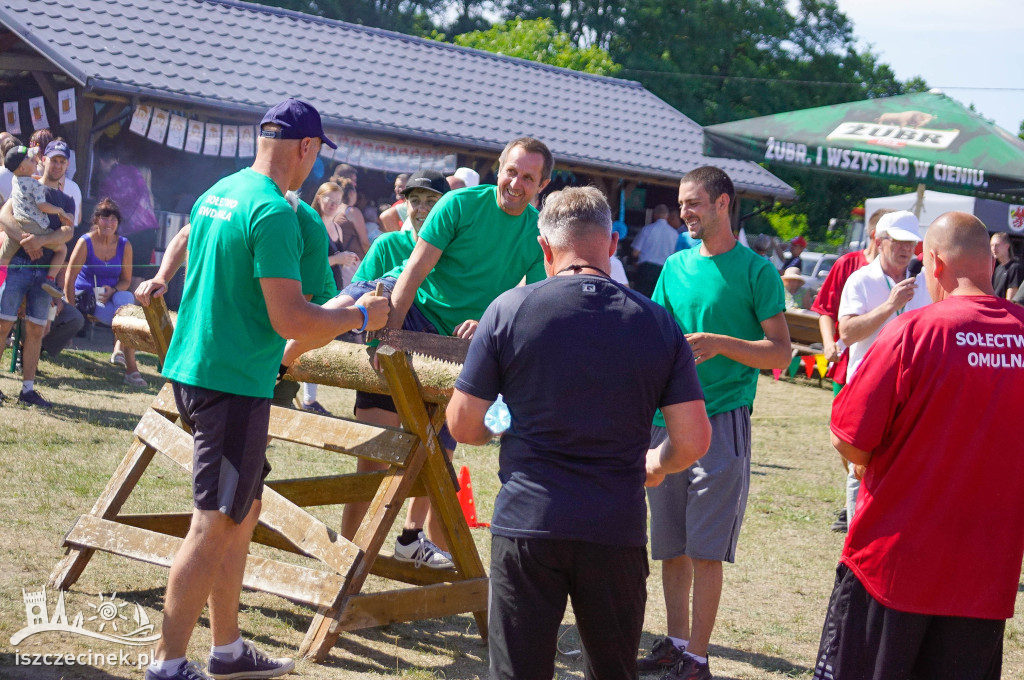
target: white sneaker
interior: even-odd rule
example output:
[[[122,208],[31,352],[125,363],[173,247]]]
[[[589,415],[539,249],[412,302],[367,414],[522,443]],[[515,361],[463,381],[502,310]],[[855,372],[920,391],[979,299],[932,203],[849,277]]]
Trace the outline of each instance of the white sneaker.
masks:
[[[424,531],[419,531],[418,540],[406,546],[396,541],[394,552],[394,557],[400,561],[411,562],[418,568],[423,565],[433,569],[454,569],[454,564],[449,553],[444,551],[439,548],[426,537]]]

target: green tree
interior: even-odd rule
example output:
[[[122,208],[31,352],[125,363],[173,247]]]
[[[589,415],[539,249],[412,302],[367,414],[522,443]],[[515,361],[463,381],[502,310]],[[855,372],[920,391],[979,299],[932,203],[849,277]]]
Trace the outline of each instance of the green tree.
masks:
[[[552,20],[544,18],[530,20],[515,18],[496,25],[484,31],[475,31],[455,36],[454,42],[459,45],[599,75],[611,76],[618,73],[621,67],[613,61],[606,51],[595,46],[581,47],[575,45],[568,34],[557,30]]]
[[[641,82],[649,90],[702,125],[927,89],[920,77],[901,84],[889,66],[880,62],[875,54],[858,46],[851,22],[832,0],[801,0],[791,11],[788,0],[621,0],[613,4],[602,0],[511,0],[505,4],[505,17],[516,14],[530,18],[548,18],[577,44],[606,46],[612,59],[623,67],[618,75]],[[794,186],[800,199],[786,209],[807,219],[785,224],[806,224],[807,236],[822,241],[830,217],[843,217],[866,196],[885,194],[885,183],[769,167],[778,176]],[[770,229],[770,220],[758,219],[754,230]]]

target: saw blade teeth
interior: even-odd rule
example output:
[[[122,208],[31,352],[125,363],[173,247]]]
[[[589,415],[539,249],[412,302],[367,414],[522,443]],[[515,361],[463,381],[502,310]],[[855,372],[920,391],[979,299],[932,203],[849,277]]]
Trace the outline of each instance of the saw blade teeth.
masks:
[[[463,365],[460,363],[439,358],[428,354],[412,351],[408,351],[408,352],[412,358],[421,357],[431,361],[449,365],[454,367]]]

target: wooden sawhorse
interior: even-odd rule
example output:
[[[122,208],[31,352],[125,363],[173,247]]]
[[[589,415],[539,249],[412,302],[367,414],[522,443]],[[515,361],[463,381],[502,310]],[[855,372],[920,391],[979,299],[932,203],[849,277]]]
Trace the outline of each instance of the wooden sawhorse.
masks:
[[[404,431],[272,406],[269,437],[388,464],[385,471],[268,481],[264,490],[261,516],[252,541],[312,559],[320,567],[300,566],[249,554],[243,586],[318,608],[299,650],[301,655],[323,662],[342,632],[394,623],[473,612],[482,637],[486,640],[488,580],[459,503],[447,456],[436,435],[444,421],[444,405],[424,402],[407,355],[384,345],[377,352]],[[96,549],[168,568],[189,527],[191,512],[129,515],[119,512],[156,454],[164,455],[185,472],[192,472],[192,440],[179,419],[170,386],[166,384],[134,430],[134,442],[91,510],[77,520],[63,540],[69,551],[51,573],[50,587],[67,588],[78,579]],[[441,515],[455,570],[424,569],[378,554],[408,497],[428,494],[435,510]],[[352,542],[342,537],[302,508],[352,502],[370,500],[370,507]],[[162,361],[173,327],[161,303],[146,310],[155,346]],[[360,591],[370,573],[413,586],[366,594]]]

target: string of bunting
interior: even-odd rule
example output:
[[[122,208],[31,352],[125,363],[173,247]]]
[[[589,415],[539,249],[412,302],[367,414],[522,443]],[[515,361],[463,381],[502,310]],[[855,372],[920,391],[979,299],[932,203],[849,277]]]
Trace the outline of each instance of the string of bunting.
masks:
[[[68,124],[77,120],[75,89],[74,87],[58,91],[58,102],[57,111],[60,124]],[[44,96],[38,96],[28,99],[27,104],[33,131],[50,127],[50,123],[46,112]],[[6,131],[13,135],[23,135],[20,101],[3,102],[4,116],[4,126]]]
[[[154,142],[191,153],[209,156],[254,158],[258,126],[205,122],[188,118],[150,104],[139,104],[133,113],[129,130]],[[326,159],[366,168],[391,172],[410,172],[422,169],[431,169],[450,173],[456,169],[457,156],[432,149],[339,135],[331,135],[338,147],[337,151],[323,144],[320,154]]]
[[[828,366],[828,362],[826,358],[823,354],[817,354],[813,355],[795,356],[786,370],[788,377],[795,378],[802,368],[805,374],[809,378],[814,378],[816,372],[818,378],[825,378]],[[775,380],[779,380],[783,373],[782,369],[772,369],[773,377]]]

